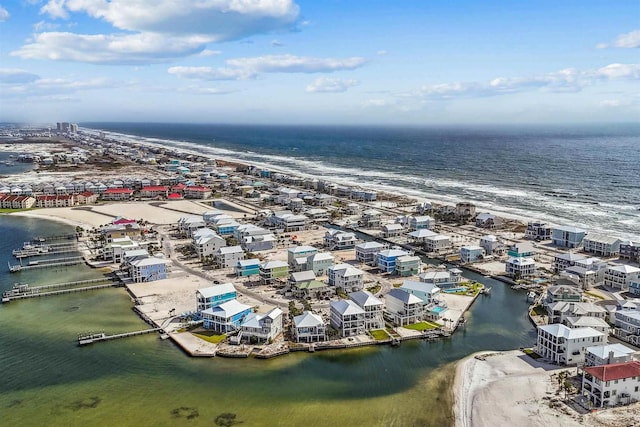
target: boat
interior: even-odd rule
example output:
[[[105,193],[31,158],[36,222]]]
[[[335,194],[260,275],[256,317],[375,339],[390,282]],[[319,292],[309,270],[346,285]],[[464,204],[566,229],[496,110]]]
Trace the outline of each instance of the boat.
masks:
[[[533,291],[531,291],[527,293],[527,301],[530,302],[534,302],[537,296],[537,294]]]

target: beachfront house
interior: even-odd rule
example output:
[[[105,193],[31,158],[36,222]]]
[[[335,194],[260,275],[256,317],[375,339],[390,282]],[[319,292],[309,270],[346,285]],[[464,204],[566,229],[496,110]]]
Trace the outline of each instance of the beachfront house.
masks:
[[[420,272],[421,264],[421,260],[419,256],[409,255],[404,256],[396,258],[396,266],[395,271],[399,276],[404,277],[415,275]]]
[[[604,286],[614,289],[618,289],[622,291],[628,291],[631,283],[632,282],[640,280],[640,268],[627,265],[617,265],[615,266],[611,266],[606,269],[604,273]]]
[[[328,252],[322,252],[307,256],[306,268],[309,270],[314,271],[317,276],[321,276],[326,274],[329,268],[334,265],[334,258],[332,254]]]
[[[410,216],[408,219],[408,226],[410,230],[415,231],[423,229],[431,229],[435,226],[435,221],[432,217],[428,216]]]
[[[209,228],[201,228],[194,231],[192,235],[192,246],[199,259],[202,260],[208,257],[212,257],[216,251],[218,251],[221,247],[226,246],[226,240],[218,235],[215,231]]]
[[[342,250],[354,248],[357,242],[357,239],[354,233],[345,231],[332,229],[326,232],[324,238],[324,243],[326,247],[330,250]]]
[[[341,337],[346,337],[364,334],[366,332],[365,323],[365,311],[352,300],[338,300],[330,303],[330,323],[333,328],[339,331]]]
[[[511,277],[517,280],[531,277],[535,275],[535,262],[533,258],[523,257],[525,258],[509,258],[505,263],[505,271],[509,277]]]
[[[213,286],[196,290],[196,311],[200,312],[207,309],[221,304],[225,302],[233,300],[237,298],[237,291],[232,283],[225,283],[223,284],[215,285]]]
[[[368,265],[376,265],[377,261],[377,257],[380,252],[385,249],[385,245],[373,241],[369,241],[358,244],[355,246],[356,260],[360,262],[364,263]]]
[[[620,244],[620,249],[619,258],[621,259],[633,261],[640,264],[640,242],[626,241]]]
[[[424,251],[432,253],[438,253],[442,252],[447,251],[451,248],[451,241],[449,236],[437,234],[433,236],[428,236],[424,238]]]
[[[607,343],[607,335],[592,328],[577,328],[573,329],[561,324],[549,324],[547,325],[538,326],[537,342],[536,349],[537,354],[548,360],[552,363],[562,365],[569,365],[584,364],[586,349],[593,346]]]
[[[114,239],[128,237],[134,239],[140,237],[141,233],[141,227],[136,223],[129,223],[125,224],[112,224],[103,226],[100,230],[105,239],[107,243],[111,243]]]
[[[329,267],[327,272],[329,285],[334,286],[347,292],[358,291],[362,289],[364,285],[364,271],[345,263],[341,263]]]
[[[261,261],[256,258],[245,260],[239,260],[236,265],[235,270],[236,276],[241,277],[247,277],[257,275],[259,275],[260,271],[260,267]]]
[[[171,260],[162,258],[150,257],[148,258],[135,260],[129,263],[129,273],[132,280],[137,283],[142,282],[148,282],[158,280],[166,279],[171,269],[172,264]]]
[[[364,326],[366,330],[371,330],[384,329],[385,325],[384,320],[384,302],[377,298],[368,291],[364,290],[355,292],[349,294],[350,299],[365,311]]]
[[[480,246],[464,246],[460,248],[460,261],[463,263],[469,263],[481,260],[485,257],[486,253],[485,249]]]
[[[586,395],[591,407],[600,408],[621,405],[627,405],[633,402],[640,400],[640,362],[636,361],[629,361],[598,366],[584,367],[581,388],[581,394]]]
[[[466,222],[467,220],[476,216],[476,207],[473,203],[467,202],[458,202],[455,207],[455,215],[456,219],[463,221],[461,222]]]
[[[586,252],[592,253],[599,256],[608,257],[617,256],[620,252],[620,245],[623,241],[618,238],[609,236],[602,234],[591,233],[583,238],[583,250]]]
[[[399,288],[393,288],[389,293],[385,295],[385,318],[397,326],[402,326],[417,323],[424,319],[424,302],[418,297]]]
[[[279,308],[274,308],[265,314],[251,313],[248,314],[241,325],[240,339],[245,339],[250,343],[256,342],[259,343],[267,343],[272,341],[283,331],[283,311]]]
[[[617,310],[614,315],[615,321],[614,336],[635,346],[640,346],[640,310],[634,310],[625,309],[621,310]]]
[[[397,249],[385,249],[387,250],[380,251],[377,256],[377,265],[381,272],[386,273],[394,273],[396,266],[396,262],[398,258],[409,255],[410,254],[403,250]]]
[[[277,260],[265,262],[260,265],[260,280],[261,284],[265,285],[269,285],[274,284],[281,281],[286,280],[289,273],[289,268],[287,263]]]
[[[537,221],[528,222],[526,231],[525,232],[525,239],[540,241],[545,240],[550,240],[552,236],[552,228],[547,224],[543,222]]]
[[[586,348],[585,361],[585,366],[596,366],[617,363],[627,362],[633,360],[633,356],[636,352],[636,351],[620,343],[609,344],[590,347]]]
[[[324,341],[326,338],[326,326],[320,316],[306,310],[303,314],[293,317],[292,334],[294,341],[301,342],[310,343]]]
[[[213,306],[202,311],[201,314],[203,321],[203,327],[219,333],[228,333],[240,329],[241,325],[247,317],[252,311],[251,307],[240,302],[234,299],[223,303],[219,305]]]
[[[553,245],[560,247],[575,248],[579,247],[586,235],[586,231],[577,227],[569,226],[560,226],[552,228],[552,239]]]
[[[502,223],[501,219],[495,215],[488,213],[481,213],[476,215],[476,227],[488,229],[495,229],[500,227]]]

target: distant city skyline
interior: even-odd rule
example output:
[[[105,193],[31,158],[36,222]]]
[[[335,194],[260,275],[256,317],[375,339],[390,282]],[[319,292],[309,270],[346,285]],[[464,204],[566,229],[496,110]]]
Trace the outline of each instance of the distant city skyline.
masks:
[[[502,2],[498,1],[355,1],[227,0],[205,1],[173,0],[0,0],[0,121],[37,122],[155,121],[209,123],[304,124],[410,124],[414,125],[520,123],[631,122],[640,120],[640,24],[640,7],[637,1]]]

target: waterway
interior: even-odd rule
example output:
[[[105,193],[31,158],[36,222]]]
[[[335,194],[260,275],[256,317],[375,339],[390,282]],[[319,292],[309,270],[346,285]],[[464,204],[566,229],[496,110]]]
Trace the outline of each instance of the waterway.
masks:
[[[0,424],[25,426],[128,425],[143,426],[226,426],[241,422],[243,426],[445,426],[451,424],[451,396],[448,390],[453,377],[453,362],[479,350],[506,350],[534,344],[534,329],[527,320],[525,294],[479,275],[469,274],[469,278],[480,281],[493,288],[491,296],[480,297],[467,315],[467,325],[450,339],[430,343],[423,341],[404,342],[400,347],[383,346],[309,354],[297,353],[270,360],[202,359],[190,358],[169,341],[163,341],[153,334],[82,347],[76,345],[77,334],[88,331],[123,332],[146,328],[145,324],[131,311],[132,303],[123,289],[111,289],[18,301],[0,306],[0,365],[3,371],[0,386]],[[33,236],[73,232],[71,227],[40,220],[6,216],[0,216],[0,276],[0,289],[7,290],[18,280],[35,285],[97,277],[103,273],[83,266],[9,274],[3,267],[11,257],[11,251]]]

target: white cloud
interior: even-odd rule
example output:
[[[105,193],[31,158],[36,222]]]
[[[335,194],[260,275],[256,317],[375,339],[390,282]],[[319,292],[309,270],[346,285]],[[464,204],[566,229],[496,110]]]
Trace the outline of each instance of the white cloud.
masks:
[[[168,61],[172,59],[202,52],[208,40],[199,36],[186,36],[167,38],[162,35],[153,33],[122,34],[104,35],[85,35],[66,32],[47,32],[35,35],[32,43],[24,45],[16,51],[11,52],[11,56],[18,56],[24,59],[44,59],[83,62],[98,64],[142,64]]]
[[[195,67],[175,66],[168,69],[169,74],[177,75],[178,77],[201,80],[243,80],[253,78],[256,76],[255,72],[245,69],[224,68],[202,67]]]
[[[37,75],[24,70],[16,69],[0,69],[0,84],[16,84],[29,83],[38,80],[40,77]]]
[[[292,55],[269,55],[257,57],[229,59],[225,61],[229,67],[198,67],[176,66],[168,68],[168,73],[185,78],[204,80],[242,80],[254,78],[261,73],[310,73],[331,72],[341,70],[348,70],[360,67],[368,61],[364,58],[354,57],[341,59],[335,58],[300,57]]]
[[[386,50],[380,50],[375,53],[380,56],[384,56],[388,54],[388,51]]]
[[[241,39],[251,35],[281,30],[293,30],[299,14],[299,7],[291,0],[74,0],[49,0],[40,8],[40,13],[55,19],[70,19],[72,15],[82,13],[112,25],[119,32],[107,34],[82,34],[58,32],[47,32],[36,34],[33,41],[11,53],[22,58],[30,58],[85,62],[97,64],[123,64],[156,63],[205,52],[208,43]]]
[[[223,95],[233,93],[238,91],[234,90],[230,90],[210,87],[191,86],[187,87],[181,88],[177,90],[184,93],[189,93],[199,95]]]
[[[636,30],[628,33],[622,34],[617,37],[613,42],[609,43],[601,43],[596,46],[598,48],[606,48],[610,47],[625,48],[640,48],[640,30]]]
[[[355,86],[360,83],[356,80],[348,79],[328,78],[322,77],[315,80],[307,86],[306,91],[314,93],[331,93],[344,92],[350,88]]]
[[[600,106],[604,108],[613,108],[624,107],[629,106],[633,104],[633,102],[629,100],[612,99],[610,100],[604,100],[600,102]]]
[[[363,107],[385,107],[393,105],[395,105],[395,103],[396,102],[382,99],[369,99],[362,104]]]
[[[599,69],[582,71],[570,68],[537,76],[523,77],[499,77],[487,82],[455,82],[430,85],[422,87],[415,96],[433,99],[447,99],[463,97],[481,97],[494,96],[517,93],[533,90],[543,90],[551,92],[579,92],[585,87],[593,85],[603,81],[636,79],[640,79],[640,64],[611,64]]]
[[[197,55],[203,57],[207,57],[212,56],[219,55],[223,52],[219,50],[216,50],[204,49]]]
[[[56,29],[60,27],[60,25],[56,23],[49,22],[42,20],[33,25],[33,28],[34,32],[39,33],[45,31],[51,31]]]
[[[179,35],[192,34],[208,35],[217,41],[238,39],[254,34],[293,27],[299,15],[299,7],[291,0],[109,0],[49,0],[40,11],[54,18],[68,18],[69,13],[85,13],[94,18],[103,20],[121,30]]]
[[[29,78],[25,78],[21,80],[15,80],[6,81],[2,92],[4,98],[34,98],[46,100],[59,100],[68,99],[74,94],[89,90],[110,89],[127,85],[128,83],[119,82],[112,79],[104,78],[94,78],[82,80],[75,78],[41,78],[31,73]],[[0,75],[6,74],[6,70],[0,70]]]
[[[283,47],[284,45],[283,43],[276,39],[275,39],[271,41],[271,45],[274,47]]]
[[[10,14],[4,7],[0,6],[0,22],[4,22],[8,20],[10,18]]]
[[[269,55],[257,57],[239,58],[227,60],[227,64],[234,67],[254,70],[260,72],[306,73],[329,72],[341,70],[350,70],[358,68],[364,65],[368,61],[364,58],[360,57],[352,57],[340,59],[336,58],[303,57],[285,54],[287,55]]]

